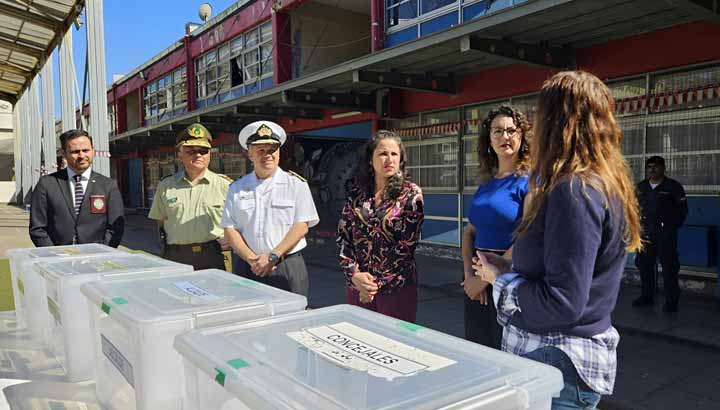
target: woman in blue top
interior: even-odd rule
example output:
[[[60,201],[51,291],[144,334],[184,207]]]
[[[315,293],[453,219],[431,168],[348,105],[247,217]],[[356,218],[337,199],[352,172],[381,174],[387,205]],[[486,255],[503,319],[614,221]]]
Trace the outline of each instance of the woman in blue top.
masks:
[[[464,309],[465,337],[471,341],[499,349],[502,336],[502,328],[497,322],[495,306],[492,302],[492,287],[473,274],[472,259],[477,250],[487,251],[509,256],[512,243],[512,234],[522,217],[524,200],[528,189],[528,179],[526,172],[528,165],[528,139],[529,125],[523,114],[509,106],[504,105],[490,111],[481,126],[478,144],[480,184],[473,198],[469,213],[469,223],[463,232],[462,249],[464,268],[464,278],[463,285],[466,296]]]

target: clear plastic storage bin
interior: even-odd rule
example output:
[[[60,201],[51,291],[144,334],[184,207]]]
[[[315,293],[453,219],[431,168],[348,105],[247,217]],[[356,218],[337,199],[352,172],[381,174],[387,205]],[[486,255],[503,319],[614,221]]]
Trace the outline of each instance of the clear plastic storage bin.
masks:
[[[83,285],[82,291],[90,301],[90,314],[92,318],[96,347],[96,386],[98,399],[103,405],[113,409],[162,410],[180,410],[184,390],[182,357],[171,347],[175,336],[190,329],[226,323],[236,323],[304,310],[307,302],[305,297],[274,288],[216,269],[210,269],[189,273],[166,275],[159,277],[136,277],[119,280],[112,278]]]
[[[560,371],[555,368],[353,306],[340,305],[243,324],[196,330],[177,336],[174,346],[185,358],[186,398],[183,410],[225,410],[247,408],[254,410],[439,410],[479,410],[550,409],[551,397],[562,389],[563,381]]]
[[[35,271],[44,278],[46,290],[44,306],[49,327],[43,334],[46,338],[45,343],[65,369],[68,381],[79,381],[93,378],[94,346],[86,298],[80,293],[80,286],[85,283],[98,280],[104,277],[124,275],[129,276],[145,273],[152,273],[158,275],[192,271],[192,266],[172,262],[150,255],[122,253],[91,256],[80,259],[40,262],[35,265]]]
[[[49,260],[49,258],[76,258],[91,255],[122,252],[114,248],[100,244],[82,244],[50,247],[9,249],[7,253],[9,257],[13,293],[15,304],[15,311],[18,327],[27,327],[32,337],[40,342],[43,338],[39,331],[47,327],[41,322],[45,308],[44,289],[44,284],[40,276],[36,275],[32,272],[33,266],[36,262]],[[26,308],[26,304],[31,304],[31,308]]]

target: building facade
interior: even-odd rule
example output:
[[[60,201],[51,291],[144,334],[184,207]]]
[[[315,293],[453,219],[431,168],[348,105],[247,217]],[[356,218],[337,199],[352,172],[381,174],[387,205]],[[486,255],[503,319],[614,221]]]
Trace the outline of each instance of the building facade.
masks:
[[[625,136],[622,148],[638,182],[644,177],[644,160],[653,154],[666,157],[668,174],[684,184],[689,195],[690,214],[680,237],[681,263],[702,268],[717,265],[720,212],[720,68],[720,16],[697,1],[483,0],[288,0],[281,2],[242,0],[112,85],[108,92],[112,169],[129,207],[149,207],[159,178],[180,169],[173,150],[174,135],[188,123],[199,120],[217,136],[211,168],[236,179],[249,171],[249,164],[235,138],[242,125],[260,119],[272,119],[288,129],[290,143],[283,147],[283,166],[301,173],[309,180],[323,222],[312,234],[333,239],[347,180],[353,175],[358,156],[357,148],[379,128],[395,129],[407,143],[410,173],[425,192],[426,214],[422,241],[432,246],[459,247],[469,201],[476,187],[478,125],[489,109],[505,102],[521,108],[532,122],[537,93],[543,81],[560,69],[577,68],[592,72],[608,83],[616,98],[616,112]]]

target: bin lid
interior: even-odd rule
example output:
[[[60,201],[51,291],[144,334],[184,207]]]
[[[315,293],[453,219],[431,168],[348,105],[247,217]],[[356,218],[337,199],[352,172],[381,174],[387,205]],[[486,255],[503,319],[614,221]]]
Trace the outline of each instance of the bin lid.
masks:
[[[307,306],[306,297],[275,288],[217,269],[208,269],[198,271],[167,274],[161,276],[148,275],[118,278],[111,277],[84,285],[81,290],[89,299],[101,306],[109,314],[131,322],[151,322],[184,319],[195,319],[195,327],[207,326],[220,323],[232,323],[269,317],[277,314],[301,311]]]
[[[48,258],[73,257],[77,256],[110,253],[125,253],[117,249],[106,245],[93,243],[91,244],[68,245],[62,246],[32,248],[25,248],[11,249],[7,251],[9,256],[14,257],[18,256],[26,258]]]
[[[169,261],[158,257],[146,254],[132,254],[121,252],[95,255],[89,255],[84,258],[72,258],[39,262],[35,265],[38,272],[45,277],[60,279],[82,275],[133,274],[147,272],[170,271],[174,272],[192,270],[192,266]]]
[[[524,409],[539,401],[549,401],[563,386],[562,375],[558,369],[354,306],[338,305],[330,307],[245,323],[190,331],[175,337],[174,347],[196,367],[209,376],[207,381],[219,384],[253,410],[274,409],[370,410],[493,409]]]

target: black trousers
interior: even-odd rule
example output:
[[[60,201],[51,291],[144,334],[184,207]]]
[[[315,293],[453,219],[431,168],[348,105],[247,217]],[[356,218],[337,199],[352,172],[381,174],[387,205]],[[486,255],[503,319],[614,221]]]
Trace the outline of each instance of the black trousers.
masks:
[[[276,269],[272,271],[271,276],[259,277],[253,273],[249,264],[234,254],[232,259],[233,263],[233,273],[258,282],[263,283],[276,288],[288,291],[308,297],[309,291],[309,279],[307,269],[303,258],[301,252],[288,255],[276,265]]]
[[[225,270],[224,256],[221,247],[215,240],[203,243],[184,245],[166,245],[162,254],[163,258],[176,262],[191,265],[193,266],[195,270],[208,269],[217,268],[215,269]]]
[[[652,234],[646,243],[643,251],[638,254],[637,259],[637,266],[640,272],[642,287],[642,297],[649,299],[653,299],[655,287],[655,274],[656,260],[659,259],[662,267],[663,280],[666,303],[671,304],[677,304],[680,293],[678,279],[679,267],[680,267],[677,250],[677,243],[678,233],[677,229],[664,229]]]
[[[500,349],[501,345],[503,329],[497,322],[497,312],[493,302],[492,291],[492,286],[488,286],[486,290],[488,299],[488,305],[484,305],[477,301],[470,299],[466,294],[464,297],[464,314],[465,336],[467,340],[493,348]]]

